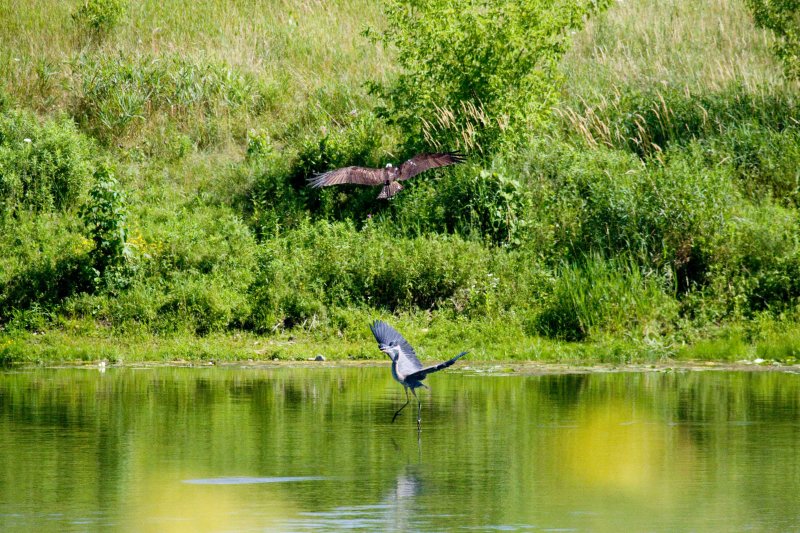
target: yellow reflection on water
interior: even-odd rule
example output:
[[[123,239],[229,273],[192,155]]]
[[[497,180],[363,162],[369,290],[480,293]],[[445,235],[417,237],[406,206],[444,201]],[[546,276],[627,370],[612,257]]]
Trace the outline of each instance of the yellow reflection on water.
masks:
[[[562,457],[563,475],[584,486],[633,494],[651,494],[661,492],[671,481],[684,480],[691,470],[694,453],[692,442],[677,428],[670,426],[647,410],[623,401],[613,399],[604,403],[587,407],[577,414],[576,426],[573,430],[559,433],[559,441],[554,447]]]
[[[185,480],[200,477],[182,474],[159,472],[147,472],[133,480],[129,497],[129,505],[125,512],[124,526],[127,531],[179,533],[187,532],[259,530],[276,528],[278,522],[296,514],[293,504],[280,494],[279,483],[230,485],[198,484],[184,483]]]

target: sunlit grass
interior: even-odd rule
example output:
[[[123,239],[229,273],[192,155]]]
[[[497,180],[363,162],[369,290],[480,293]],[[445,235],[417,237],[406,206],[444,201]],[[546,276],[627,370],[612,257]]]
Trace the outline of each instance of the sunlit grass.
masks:
[[[693,90],[719,90],[735,82],[751,90],[786,86],[780,67],[768,49],[772,38],[769,32],[756,29],[743,1],[709,0],[698,1],[686,0],[615,1],[606,12],[589,21],[585,30],[575,35],[573,48],[568,53],[563,64],[567,82],[567,92],[571,98],[591,100],[598,96],[607,95],[620,86],[671,86]]]
[[[381,28],[379,4],[358,0],[343,0],[338,2],[296,1],[270,2],[259,6],[249,3],[169,1],[127,2],[128,7],[118,27],[98,43],[89,44],[81,42],[76,24],[71,17],[74,6],[68,2],[39,1],[27,9],[19,9],[18,3],[1,0],[0,5],[0,67],[6,92],[19,102],[37,109],[50,111],[64,109],[71,103],[77,75],[81,74],[74,61],[81,56],[113,58],[179,58],[202,69],[207,64],[225,65],[237,75],[247,75],[277,95],[266,113],[257,113],[267,128],[281,131],[285,124],[316,108],[324,115],[327,98],[336,93],[345,94],[353,107],[363,107],[365,103],[364,83],[369,80],[382,80],[390,73],[391,65],[381,47],[368,42],[361,34],[367,27]]]
[[[750,359],[752,352],[752,346],[748,343],[740,336],[735,333],[722,337],[704,340],[683,348],[677,354],[678,359],[686,360],[690,359],[697,360],[719,360],[733,362]]]
[[[772,104],[794,98],[797,86],[783,77],[781,67],[769,50],[772,34],[754,27],[751,15],[742,1],[706,0],[699,2],[688,0],[672,0],[665,2],[647,0],[638,2],[614,2],[608,10],[589,21],[585,29],[574,36],[573,46],[562,61],[562,71],[565,77],[564,100],[555,110],[571,132],[576,133],[592,146],[638,146],[637,150],[646,154],[666,148],[655,143],[665,139],[653,139],[653,129],[661,133],[692,135],[698,121],[709,131],[723,129],[732,117],[758,116],[760,106],[767,114]],[[649,95],[642,101],[630,102],[636,94]],[[621,128],[618,116],[628,114],[629,118]],[[720,115],[719,106],[728,106]]]
[[[634,340],[608,337],[581,343],[560,341],[524,334],[521,325],[505,319],[462,320],[433,317],[427,313],[391,315],[352,309],[350,313],[359,320],[359,326],[338,332],[296,329],[265,336],[242,331],[212,333],[201,337],[187,331],[155,336],[144,328],[131,328],[124,335],[89,319],[63,321],[59,328],[32,332],[0,332],[0,363],[49,364],[60,362],[98,362],[104,360],[110,363],[125,364],[140,362],[170,363],[175,362],[195,363],[248,361],[308,361],[321,354],[327,361],[373,360],[388,361],[378,349],[368,327],[372,320],[380,318],[390,323],[408,339],[425,365],[450,358],[460,351],[468,351],[468,355],[460,361],[462,366],[529,361],[570,365],[654,363],[669,361],[669,349]],[[707,353],[708,359],[719,360]]]

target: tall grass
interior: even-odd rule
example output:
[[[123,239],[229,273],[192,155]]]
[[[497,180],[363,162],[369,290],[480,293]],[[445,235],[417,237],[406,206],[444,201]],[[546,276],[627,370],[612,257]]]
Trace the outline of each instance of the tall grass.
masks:
[[[66,109],[81,78],[91,72],[71,66],[77,58],[89,56],[82,61],[108,63],[119,57],[165,58],[168,63],[178,56],[188,65],[223,65],[234,77],[249,76],[259,86],[270,88],[278,95],[269,114],[255,113],[270,130],[280,132],[310,109],[326,119],[330,113],[344,113],[363,106],[366,97],[359,87],[368,80],[383,79],[392,68],[381,47],[367,46],[360,34],[366,27],[381,28],[380,9],[376,4],[359,0],[344,0],[333,3],[310,1],[285,1],[263,4],[222,2],[157,1],[131,2],[113,31],[98,46],[87,49],[81,46],[79,31],[71,16],[77,7],[63,1],[37,1],[35,7],[20,9],[17,1],[1,0],[0,5],[0,68],[5,89],[11,98],[29,107],[45,110]],[[340,108],[331,109],[329,96],[335,93],[348,94]],[[169,118],[169,109],[161,110]],[[147,62],[135,66],[148,67]]]
[[[675,290],[672,284],[672,276],[642,270],[634,259],[622,256],[612,259],[605,259],[597,255],[592,255],[577,263],[564,265],[558,270],[554,289],[537,320],[536,327],[540,333],[569,340],[582,340],[597,333],[637,337],[662,334],[661,328],[668,327],[677,316],[678,309],[675,300],[671,297]]]
[[[567,78],[566,90],[570,100],[594,100],[613,93],[615,87],[624,86],[686,88],[693,92],[722,90],[734,83],[752,92],[786,87],[780,66],[768,50],[772,39],[768,31],[756,29],[743,0],[666,0],[642,0],[633,2],[614,2],[608,10],[588,21],[586,28],[574,36],[574,44],[561,65]]]
[[[555,110],[569,131],[574,132],[591,146],[603,145],[630,149],[644,155],[658,154],[669,142],[717,134],[738,124],[754,120],[775,129],[798,125],[796,86],[783,77],[780,65],[769,50],[772,39],[770,33],[756,28],[743,1],[708,0],[703,2],[676,0],[661,2],[647,0],[640,2],[617,2],[605,12],[589,21],[584,31],[575,35],[573,47],[561,64],[566,80],[563,102]]]

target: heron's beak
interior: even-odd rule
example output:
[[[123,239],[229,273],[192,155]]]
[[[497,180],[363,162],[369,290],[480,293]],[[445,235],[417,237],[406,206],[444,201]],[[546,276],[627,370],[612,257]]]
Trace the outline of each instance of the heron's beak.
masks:
[[[395,360],[395,358],[392,353],[392,350],[389,348],[379,347],[380,350],[384,353],[393,361]]]

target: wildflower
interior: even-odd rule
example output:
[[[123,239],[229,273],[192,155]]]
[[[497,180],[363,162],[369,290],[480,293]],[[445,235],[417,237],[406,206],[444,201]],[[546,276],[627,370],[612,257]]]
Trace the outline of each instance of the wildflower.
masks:
[[[25,138],[22,140],[26,143],[30,143],[33,141],[29,138]]]

